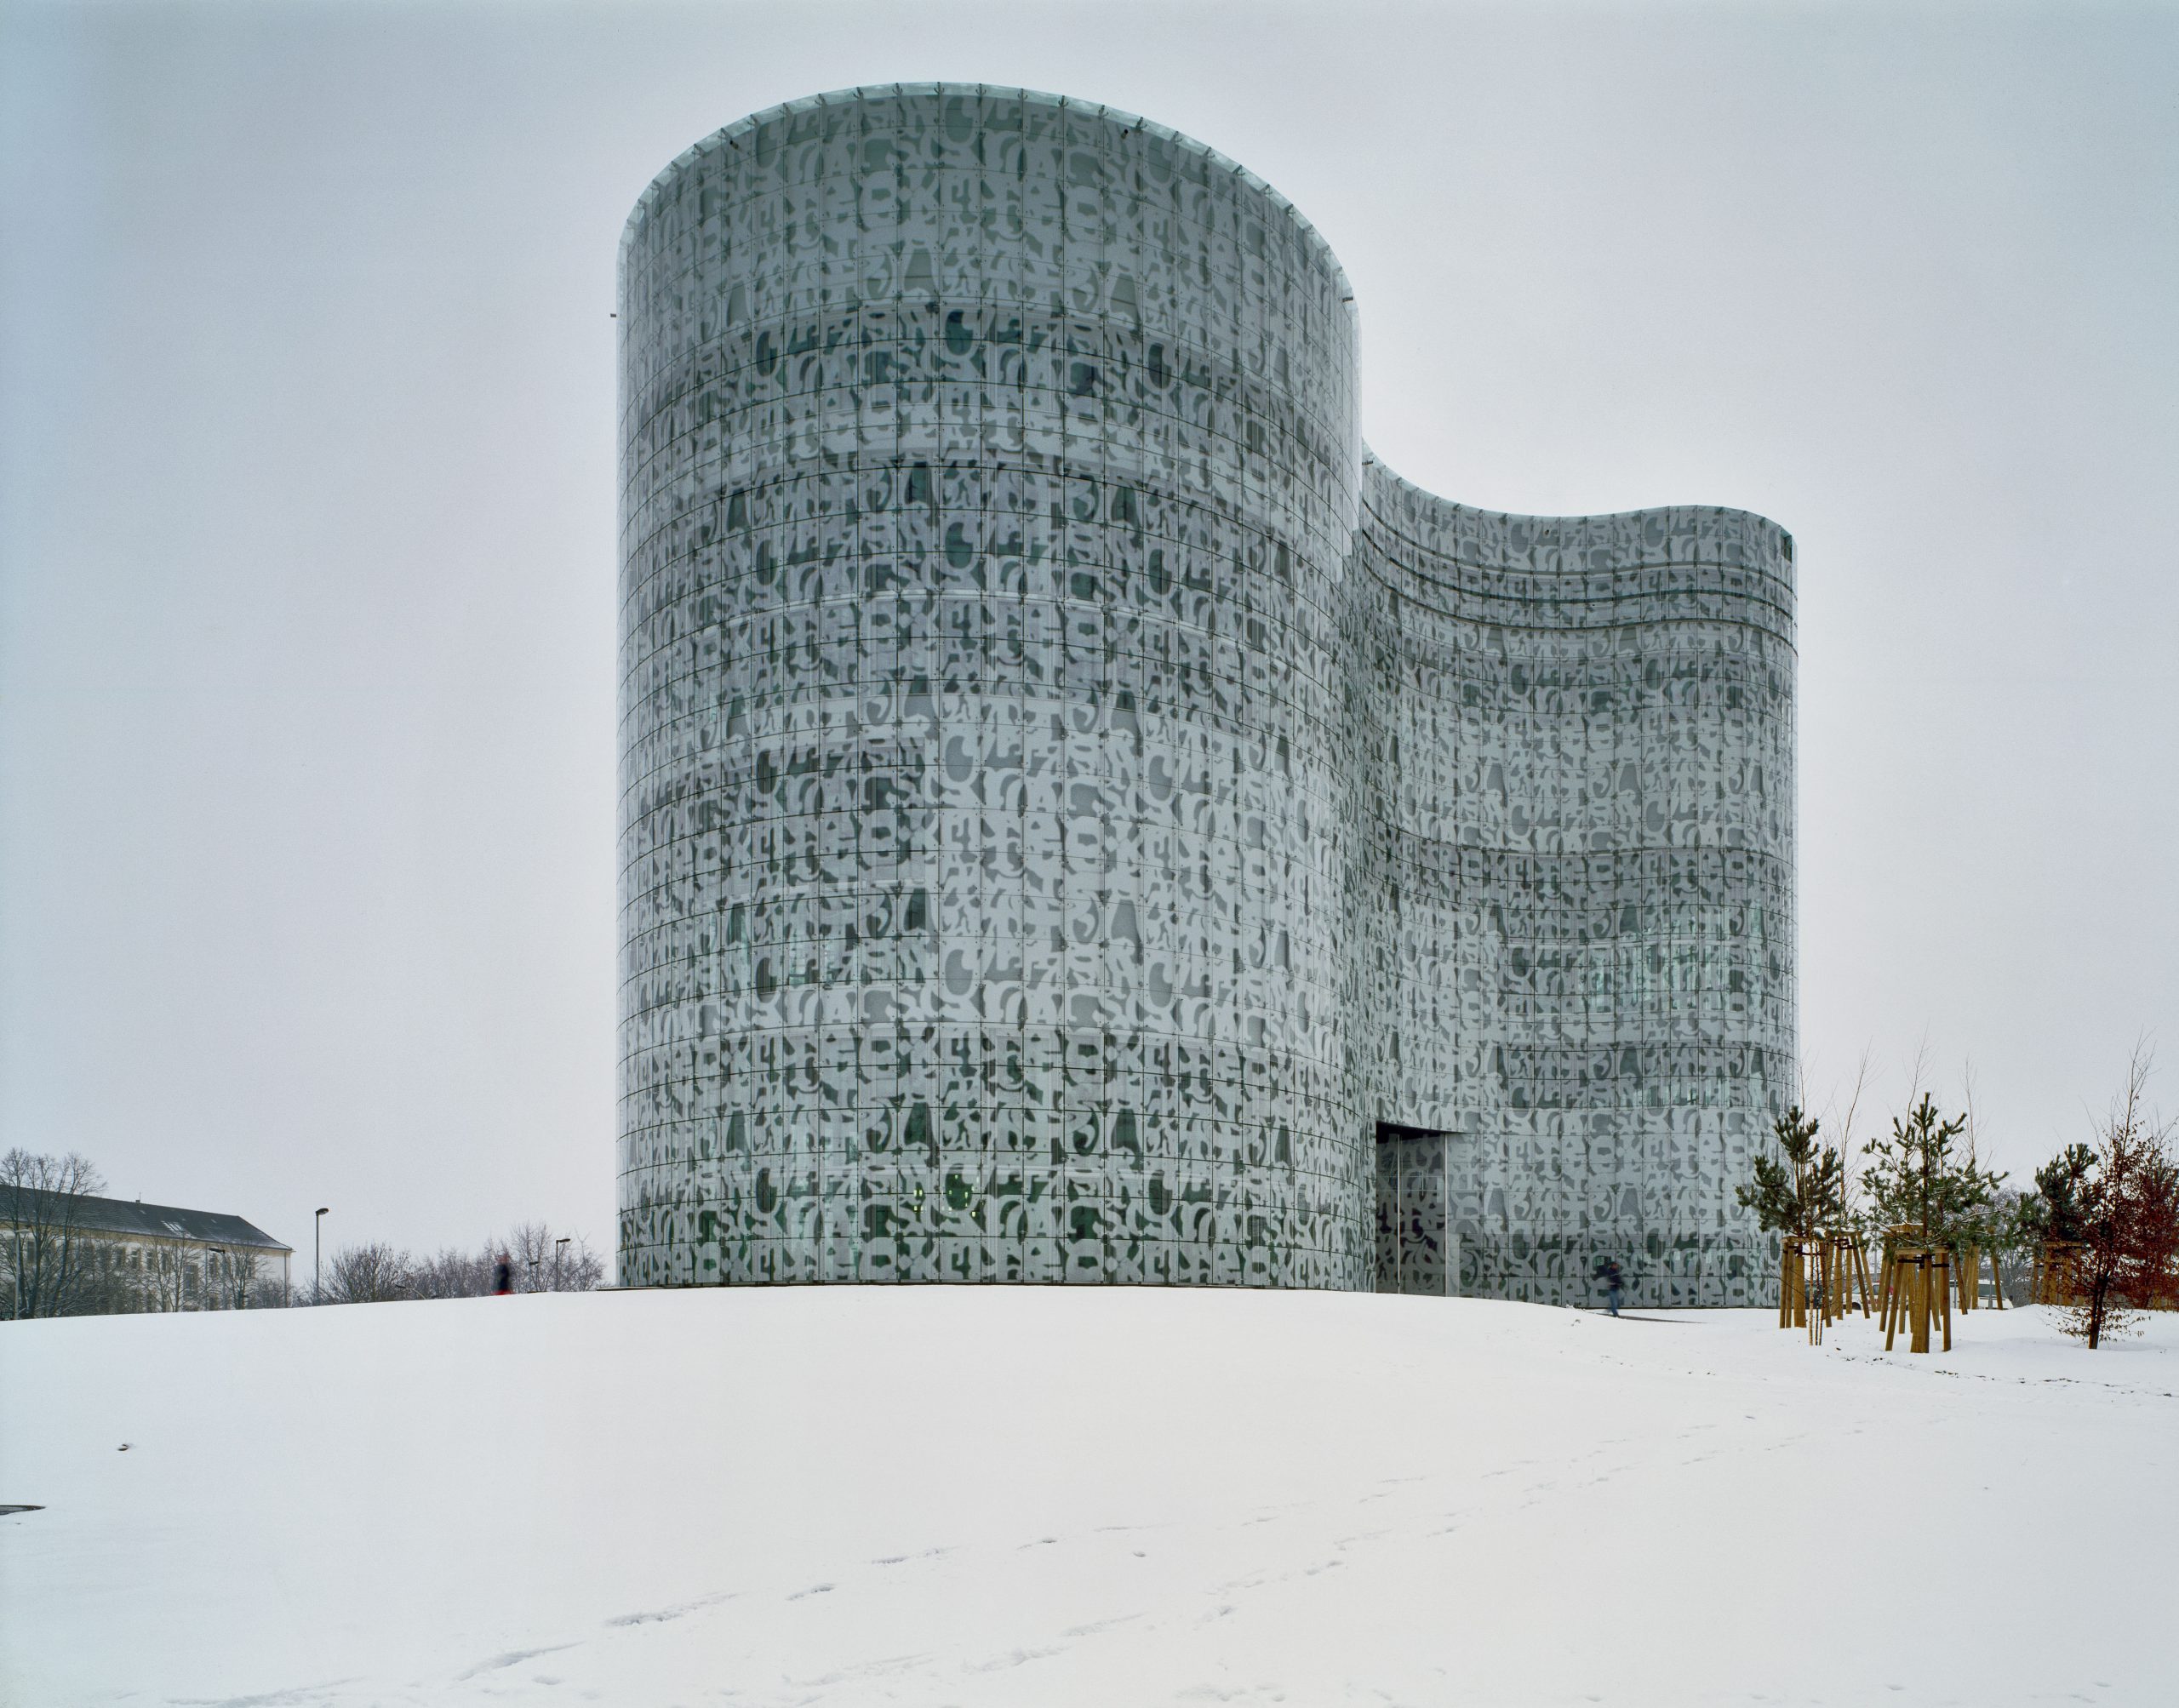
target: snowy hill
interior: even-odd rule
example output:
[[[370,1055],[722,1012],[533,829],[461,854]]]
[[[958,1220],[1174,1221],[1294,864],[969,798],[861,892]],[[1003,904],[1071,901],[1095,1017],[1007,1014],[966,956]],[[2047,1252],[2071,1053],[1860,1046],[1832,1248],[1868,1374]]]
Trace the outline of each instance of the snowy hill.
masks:
[[[2089,1355],[2032,1310],[1962,1318],[1952,1356],[1890,1355],[1858,1321],[1818,1350],[1753,1311],[1634,1321],[1464,1300],[1120,1289],[843,1288],[589,1295],[0,1325],[0,1501],[45,1508],[0,1519],[0,1695],[11,1704],[960,1703],[2000,1704],[2179,1702],[2171,1610],[2179,1487],[2179,1322]]]

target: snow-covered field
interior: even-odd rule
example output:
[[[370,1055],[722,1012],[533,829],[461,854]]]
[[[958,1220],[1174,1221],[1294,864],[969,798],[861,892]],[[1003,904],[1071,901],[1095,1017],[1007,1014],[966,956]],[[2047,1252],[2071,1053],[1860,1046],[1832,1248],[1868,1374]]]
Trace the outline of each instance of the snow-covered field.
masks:
[[[1873,1326],[1851,1322],[1820,1351],[1754,1311],[1630,1320],[1462,1300],[1135,1289],[832,1288],[573,1296],[0,1325],[0,1501],[45,1508],[0,1519],[0,1692],[10,1704],[963,1703],[1936,1704],[2179,1703],[2179,1322],[2090,1355],[2032,1310],[1963,1317],[1953,1355],[1884,1355]]]

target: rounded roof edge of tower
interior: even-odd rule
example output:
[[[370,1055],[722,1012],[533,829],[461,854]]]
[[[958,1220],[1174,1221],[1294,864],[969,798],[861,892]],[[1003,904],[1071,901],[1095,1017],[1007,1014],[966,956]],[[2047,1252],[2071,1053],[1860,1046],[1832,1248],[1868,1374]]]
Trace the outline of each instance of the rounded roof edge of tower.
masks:
[[[691,144],[649,180],[625,220],[620,243],[623,255],[652,206],[687,168],[718,147],[738,146],[739,139],[765,123],[789,115],[866,100],[958,92],[1083,111],[1112,122],[1124,130],[1138,129],[1176,144],[1233,176],[1289,219],[1327,265],[1352,315],[1355,296],[1350,279],[1328,240],[1299,209],[1266,180],[1222,152],[1172,127],[1107,104],[1015,86],[937,81],[859,85],[786,100],[739,118]]]

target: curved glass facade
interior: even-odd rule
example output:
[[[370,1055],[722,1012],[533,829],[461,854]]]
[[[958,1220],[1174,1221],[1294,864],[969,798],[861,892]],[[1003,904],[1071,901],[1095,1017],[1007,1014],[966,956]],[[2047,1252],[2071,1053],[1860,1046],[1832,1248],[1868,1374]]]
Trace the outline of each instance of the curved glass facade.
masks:
[[[661,174],[632,214],[621,251],[621,1279],[626,1282],[1055,1281],[1456,1288],[1548,1299],[1585,1287],[1591,1254],[1618,1256],[1641,1296],[1726,1299],[1753,1236],[1730,1196],[1792,1061],[1790,544],[1770,523],[1714,510],[1568,522],[1489,516],[1432,500],[1382,473],[1358,440],[1353,293],[1314,230],[1266,185],[1202,146],[1135,117],[1022,91],[924,84],[793,102],[712,136]]]
[[[1742,511],[1688,507],[1587,518],[1525,517],[1483,511],[1436,499],[1369,463],[1353,626],[1365,871],[1356,885],[1367,925],[1353,933],[1367,1113],[1443,1135],[1441,1222],[1462,1292],[1556,1302],[1593,1300],[1597,1267],[1617,1260],[1638,1300],[1661,1304],[1750,1303],[1758,1235],[1732,1192],[1793,1094],[1795,1059],[1792,546],[1776,525]]]

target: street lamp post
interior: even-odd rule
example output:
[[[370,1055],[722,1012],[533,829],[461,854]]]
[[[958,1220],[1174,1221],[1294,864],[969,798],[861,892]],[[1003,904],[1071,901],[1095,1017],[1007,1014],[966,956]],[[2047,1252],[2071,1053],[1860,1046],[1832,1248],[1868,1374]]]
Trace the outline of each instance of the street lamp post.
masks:
[[[563,1278],[563,1248],[572,1237],[560,1237],[555,1242],[554,1291],[558,1290]]]
[[[322,1304],[322,1218],[329,1212],[328,1206],[316,1209],[313,1225],[314,1258],[312,1305]]]

